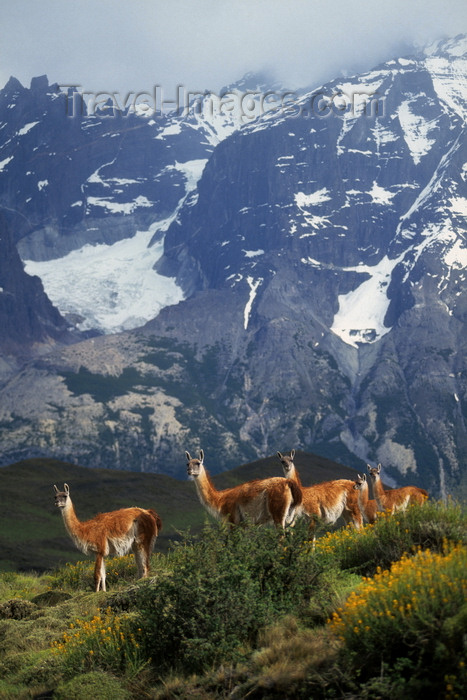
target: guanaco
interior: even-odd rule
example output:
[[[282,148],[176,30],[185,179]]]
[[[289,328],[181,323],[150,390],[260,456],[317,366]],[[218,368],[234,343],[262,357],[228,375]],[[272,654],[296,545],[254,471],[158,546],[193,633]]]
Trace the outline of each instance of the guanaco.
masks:
[[[192,458],[189,452],[186,453],[188,475],[195,483],[197,493],[201,503],[211,515],[218,519],[224,519],[234,526],[248,519],[255,524],[263,524],[272,523],[283,528],[287,525],[293,523],[297,511],[302,501],[302,491],[293,480],[280,477],[252,480],[233,487],[222,490],[217,490],[204,464],[204,452],[201,448],[198,458]]]
[[[354,483],[354,489],[358,491],[358,502],[364,520],[368,523],[372,524],[376,521],[378,510],[378,505],[375,499],[369,500],[369,492],[366,474],[361,475],[357,473],[357,477]]]
[[[310,530],[315,541],[315,529],[318,521],[324,524],[333,524],[342,516],[346,524],[353,524],[358,530],[363,524],[363,520],[358,503],[358,497],[353,488],[354,482],[347,479],[332,480],[305,487],[301,483],[301,479],[294,463],[295,450],[291,449],[290,455],[284,455],[280,452],[276,453],[281,462],[285,476],[295,481],[302,490],[303,496],[302,511],[310,520]]]
[[[69,486],[65,482],[63,492],[54,485],[55,495],[55,505],[60,508],[66,529],[77,548],[85,554],[92,553],[96,554],[94,573],[94,581],[95,591],[106,591],[106,580],[105,557],[112,554],[120,556],[127,554],[131,550],[134,554],[139,577],[147,577],[149,570],[149,558],[157,536],[162,527],[162,520],[154,510],[135,507],[125,508],[110,512],[97,514],[93,519],[82,522],[77,518],[71,498]]]
[[[381,463],[375,467],[371,467],[368,463],[367,467],[372,483],[374,497],[378,504],[379,510],[388,510],[392,514],[398,510],[405,511],[409,504],[422,504],[428,499],[428,492],[421,488],[413,486],[409,486],[388,490],[384,490],[380,475],[381,471]]]

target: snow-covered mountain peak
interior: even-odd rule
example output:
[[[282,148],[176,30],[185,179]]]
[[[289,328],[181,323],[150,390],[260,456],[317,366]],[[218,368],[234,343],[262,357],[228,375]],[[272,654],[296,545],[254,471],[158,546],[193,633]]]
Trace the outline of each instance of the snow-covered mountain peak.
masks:
[[[425,64],[431,76],[437,95],[446,108],[455,112],[465,123],[467,118],[467,37],[461,37],[451,48],[451,52],[445,51],[429,55],[425,60]]]
[[[464,205],[465,171],[459,168],[465,143],[458,117],[466,110],[467,98],[464,87],[467,72],[463,56],[464,36],[427,52],[390,61],[354,78],[339,79],[299,95],[293,103],[270,110],[233,136],[232,149],[222,149],[233,158],[233,147],[245,160],[241,175],[229,164],[216,160],[215,176],[209,162],[205,171],[209,182],[225,183],[214,202],[199,201],[199,211],[180,213],[188,241],[195,231],[196,248],[190,251],[212,286],[225,285],[245,290],[249,328],[260,298],[284,260],[292,257],[305,274],[332,273],[341,280],[328,322],[330,330],[347,344],[356,347],[377,342],[391,331],[402,310],[414,303],[411,281],[431,252],[443,250],[437,272],[441,289],[450,273],[449,262],[464,260],[464,227],[459,216]],[[221,201],[229,230],[210,221],[209,208],[217,211]],[[204,235],[209,242],[211,263],[207,266],[199,242]],[[244,250],[261,251],[257,256],[245,255]],[[171,257],[170,230],[166,257]],[[176,245],[180,247],[180,234],[177,228]],[[253,162],[247,160],[250,153],[257,154]]]
[[[451,58],[461,57],[465,57],[467,53],[467,34],[461,34],[452,38],[436,40],[436,41],[422,49],[423,53],[427,56],[432,56],[436,55],[441,56],[447,56]]]
[[[29,91],[12,77],[3,92],[4,113],[10,117],[18,99],[28,103],[12,129],[12,120],[3,123],[0,174],[21,183],[16,207],[29,222],[53,201],[58,229],[36,225],[19,240],[19,249],[29,271],[40,276],[52,301],[65,313],[82,320],[79,327],[111,332],[145,322],[167,303],[175,303],[186,295],[170,276],[166,286],[153,268],[163,255],[165,230],[185,231],[188,213],[199,205],[198,183],[217,146],[230,137],[248,151],[257,139],[270,141],[271,166],[268,153],[259,153],[235,212],[226,200],[220,220],[239,221],[239,266],[234,265],[236,237],[211,229],[222,241],[213,241],[213,251],[219,250],[217,273],[230,286],[255,285],[256,300],[275,268],[270,254],[292,245],[300,250],[299,259],[324,270],[332,268],[355,280],[350,290],[339,290],[330,328],[349,344],[375,342],[391,329],[392,275],[435,241],[433,229],[417,222],[421,212],[437,198],[435,227],[458,231],[465,200],[464,181],[451,172],[452,159],[460,157],[461,140],[450,141],[439,159],[440,133],[455,135],[457,117],[464,118],[467,102],[465,52],[467,40],[464,36],[441,42],[413,56],[395,59],[355,77],[339,78],[318,88],[290,93],[284,104],[282,86],[271,83],[266,75],[249,74],[218,92],[178,96],[182,102],[174,112],[151,115],[131,108],[111,119],[111,104],[89,113],[63,115],[75,98],[48,85],[46,76],[35,79]],[[120,273],[119,261],[151,290],[155,302],[148,303],[145,291],[138,300],[126,274]],[[454,251],[463,250],[457,234],[444,243]],[[375,300],[360,314],[362,294]],[[270,189],[256,198],[269,171]],[[79,260],[86,263],[83,281],[79,280]],[[98,319],[94,308],[97,297],[102,308]],[[459,259],[459,255],[445,253],[443,260]],[[100,264],[93,267],[89,261],[94,253]],[[26,169],[17,168],[23,153]],[[56,135],[45,125],[53,120]],[[264,102],[266,92],[276,101]],[[369,232],[378,230],[378,242]],[[255,308],[251,301],[249,323]],[[230,190],[242,187],[233,181]],[[65,142],[71,147],[64,157]]]

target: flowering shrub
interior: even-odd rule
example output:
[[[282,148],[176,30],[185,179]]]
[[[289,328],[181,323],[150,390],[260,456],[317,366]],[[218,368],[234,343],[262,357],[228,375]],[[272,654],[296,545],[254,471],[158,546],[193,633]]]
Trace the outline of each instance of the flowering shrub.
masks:
[[[335,565],[345,569],[357,569],[361,567],[367,567],[369,562],[373,561],[374,557],[374,548],[377,538],[374,525],[368,525],[358,530],[350,526],[328,533],[316,541],[315,550],[317,556],[330,565]],[[387,517],[383,513],[381,517]]]
[[[382,665],[400,671],[404,665],[408,684],[428,683],[432,690],[441,678],[445,684],[446,698],[452,691],[452,697],[456,697],[455,690],[467,682],[466,665],[465,623],[467,618],[467,548],[463,545],[446,545],[443,552],[420,550],[413,556],[405,555],[388,570],[378,569],[374,578],[365,578],[360,586],[350,594],[344,607],[337,610],[329,621],[330,627],[345,645],[346,651],[355,654],[355,663],[361,670],[361,674],[369,676],[380,672]],[[416,668],[423,668],[423,679],[417,679]]]
[[[130,615],[114,616],[108,608],[104,613],[95,616],[90,620],[84,620],[78,619],[70,625],[68,630],[60,641],[55,641],[52,645],[53,651],[61,656],[65,672],[69,675],[100,669],[106,670],[132,677],[137,673],[146,662],[141,645],[141,630],[130,624]]]
[[[413,553],[420,547],[442,552],[445,540],[467,543],[467,525],[464,511],[461,506],[451,504],[447,506],[440,502],[428,502],[421,506],[415,505],[411,506],[405,511],[391,515],[387,512],[379,513],[377,520],[373,525],[367,525],[359,530],[347,527],[325,535],[316,542],[316,553],[328,564],[347,570],[351,569],[365,575],[374,575],[378,566],[386,568],[399,559],[407,552]]]

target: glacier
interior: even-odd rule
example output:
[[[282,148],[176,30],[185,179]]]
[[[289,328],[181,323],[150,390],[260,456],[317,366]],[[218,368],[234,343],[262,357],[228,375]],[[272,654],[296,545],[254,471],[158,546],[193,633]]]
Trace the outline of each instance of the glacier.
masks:
[[[44,261],[24,261],[26,273],[40,277],[47,295],[65,317],[78,319],[76,325],[80,331],[95,330],[105,333],[115,333],[140,326],[158,314],[162,307],[178,303],[183,299],[183,293],[172,278],[161,276],[153,268],[163,253],[163,239],[151,246],[149,245],[156,232],[167,226],[167,222],[154,223],[147,231],[139,231],[131,238],[122,240],[110,245],[86,245],[59,259]]]
[[[40,277],[48,297],[66,318],[72,319],[77,328],[82,331],[94,330],[106,334],[110,334],[133,329],[143,325],[158,314],[162,308],[176,304],[184,299],[184,293],[173,278],[158,274],[154,267],[163,254],[164,233],[175,219],[186,198],[195,190],[206,163],[206,159],[197,159],[183,163],[176,162],[172,168],[182,173],[185,179],[185,192],[174,211],[169,217],[155,222],[145,231],[137,231],[134,236],[110,244],[86,245],[58,259],[43,261],[24,260],[25,270],[28,274]],[[87,201],[120,213],[130,213],[136,206],[146,206],[145,197],[139,196],[131,203],[118,203],[87,197]],[[97,171],[88,179],[106,184]]]

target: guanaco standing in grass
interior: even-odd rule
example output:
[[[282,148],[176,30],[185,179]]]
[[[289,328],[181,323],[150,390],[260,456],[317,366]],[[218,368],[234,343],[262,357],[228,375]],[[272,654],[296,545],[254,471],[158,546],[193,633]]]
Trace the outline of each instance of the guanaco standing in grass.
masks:
[[[378,505],[375,499],[369,499],[369,489],[366,474],[360,475],[359,473],[354,483],[354,489],[358,491],[358,502],[364,520],[368,523],[372,524],[376,521],[378,510]]]
[[[77,518],[71,498],[68,484],[64,484],[64,490],[60,491],[54,484],[55,496],[55,505],[60,508],[66,529],[79,550],[86,554],[95,552],[96,556],[94,575],[94,581],[95,591],[106,590],[106,580],[105,557],[113,554],[120,556],[133,552],[137,566],[139,577],[147,577],[149,570],[149,558],[157,536],[162,527],[162,522],[159,516],[154,510],[135,507],[125,508],[110,512],[98,514],[92,519],[82,522]]]

